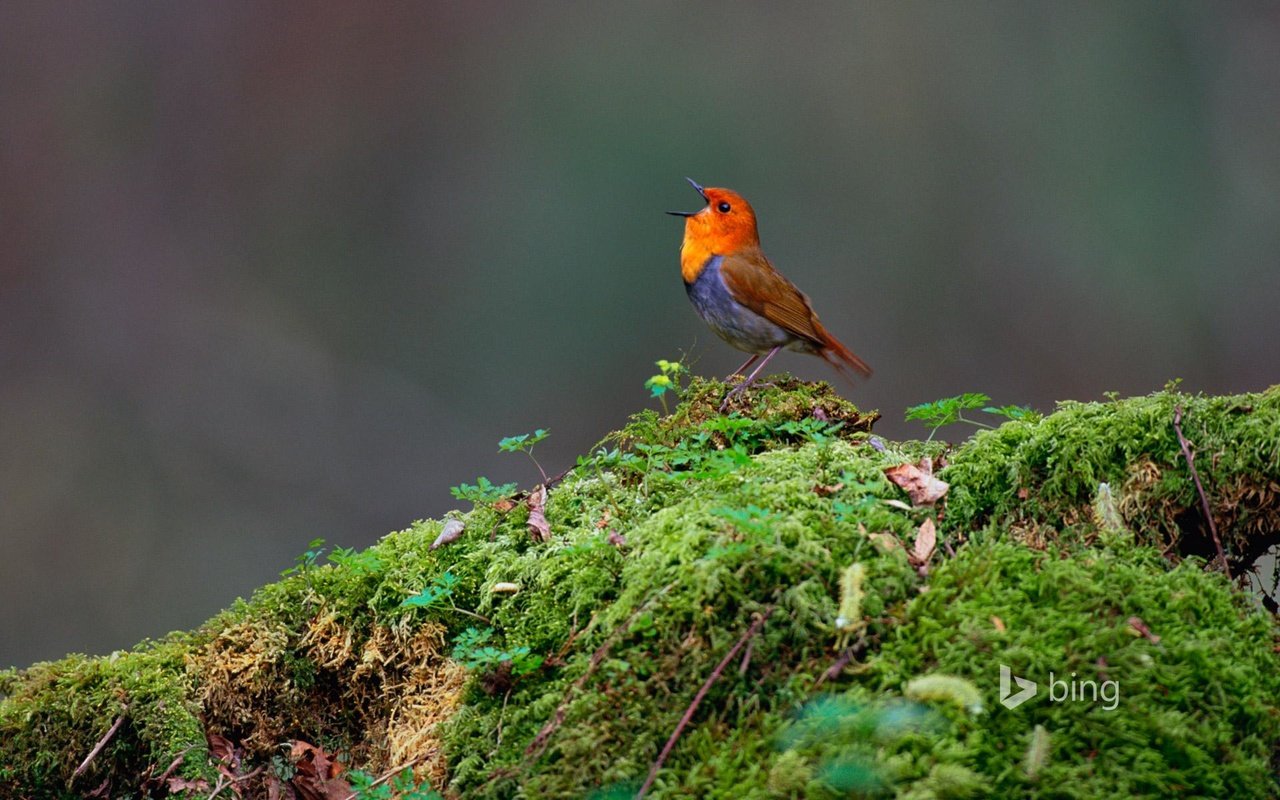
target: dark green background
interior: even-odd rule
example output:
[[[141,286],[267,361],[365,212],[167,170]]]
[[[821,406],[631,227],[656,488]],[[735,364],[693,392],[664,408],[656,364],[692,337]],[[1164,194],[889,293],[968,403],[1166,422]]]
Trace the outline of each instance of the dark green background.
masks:
[[[1280,7],[1273,3],[904,3],[368,4],[7,3],[0,12],[0,665],[129,646],[141,637],[192,626],[274,576],[316,536],[349,547],[455,506],[447,487],[480,476],[528,483],[537,473],[523,456],[497,454],[498,438],[545,426],[553,435],[536,453],[555,472],[643,404],[653,360],[693,353],[699,373],[724,373],[741,359],[703,327],[685,300],[676,265],[681,223],[660,212],[697,207],[684,175],[744,192],[760,214],[765,251],[813,298],[827,326],[877,369],[873,380],[845,393],[884,412],[886,436],[922,434],[900,419],[905,406],[969,390],[1047,410],[1055,399],[1148,392],[1179,376],[1192,391],[1260,390],[1280,377]],[[808,377],[831,377],[822,362],[789,353],[774,363]]]

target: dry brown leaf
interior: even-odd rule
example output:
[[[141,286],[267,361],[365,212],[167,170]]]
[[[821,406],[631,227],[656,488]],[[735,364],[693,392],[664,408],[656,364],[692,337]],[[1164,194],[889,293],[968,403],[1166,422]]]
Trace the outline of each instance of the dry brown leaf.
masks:
[[[303,800],[345,800],[353,794],[352,786],[340,777],[342,767],[339,762],[321,749],[301,740],[292,741],[291,755],[296,772],[289,782]]]
[[[528,528],[534,540],[540,542],[549,541],[551,537],[550,526],[545,516],[544,509],[547,497],[547,492],[545,486],[539,486],[530,492],[526,499],[526,503],[529,509]]]
[[[210,755],[217,761],[224,762],[228,764],[235,765],[237,760],[234,745],[229,739],[216,733],[206,732],[206,737]]]
[[[181,791],[189,791],[203,794],[208,792],[210,789],[208,782],[203,779],[190,779],[178,776],[172,776],[166,779],[167,790],[171,793],[175,793]]]
[[[826,485],[818,484],[813,487],[813,492],[821,497],[825,497],[833,495],[843,489],[845,485],[842,481],[832,485]]]
[[[430,550],[434,550],[447,544],[454,542],[461,536],[465,529],[465,525],[461,520],[451,519],[446,521],[439,535],[430,546]]]
[[[889,480],[905,491],[915,506],[933,505],[945,495],[949,487],[947,483],[932,476],[932,462],[927,458],[916,465],[902,464],[883,470]]]
[[[503,498],[493,503],[493,507],[499,514],[505,514],[512,510],[516,506],[516,502],[509,498]]]
[[[1003,621],[999,616],[991,615],[990,620],[995,628],[1000,633],[1005,633],[1006,629],[1005,623]]]
[[[926,518],[920,526],[912,549],[909,554],[909,562],[923,572],[927,571],[927,565],[935,550],[937,541],[936,528],[932,518]]]

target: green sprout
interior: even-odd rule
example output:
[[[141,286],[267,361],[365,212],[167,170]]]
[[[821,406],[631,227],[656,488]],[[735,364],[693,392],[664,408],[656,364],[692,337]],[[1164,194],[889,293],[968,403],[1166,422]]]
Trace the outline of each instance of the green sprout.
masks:
[[[983,393],[966,393],[959,395],[913,406],[906,410],[905,421],[917,420],[922,422],[932,430],[926,441],[931,441],[939,428],[945,426],[961,422],[990,430],[994,426],[963,416],[964,411],[979,410],[992,415],[1004,417],[1011,420],[1035,421],[1041,418],[1040,414],[1025,406],[1006,405],[998,407],[989,405],[991,398]]]
[[[548,430],[539,428],[532,433],[502,438],[499,443],[499,452],[525,452],[537,468],[542,477],[544,484],[548,482],[548,477],[538,461],[532,454],[533,447],[550,436]]]
[[[486,477],[480,476],[475,484],[463,483],[450,489],[452,496],[457,499],[470,501],[477,506],[484,503],[494,503],[513,494],[517,488],[517,483],[509,483],[498,485],[491,483]]]
[[[689,370],[680,362],[675,362],[664,359],[655,362],[660,371],[645,381],[644,386],[651,391],[651,396],[659,399],[663,407],[664,414],[669,415],[670,411],[665,395],[670,390],[678,399],[683,390],[683,376]]]

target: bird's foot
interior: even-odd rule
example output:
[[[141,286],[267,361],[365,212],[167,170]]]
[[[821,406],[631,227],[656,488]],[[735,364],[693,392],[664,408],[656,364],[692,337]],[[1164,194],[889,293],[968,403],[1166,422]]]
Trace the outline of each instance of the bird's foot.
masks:
[[[758,383],[744,379],[733,388],[727,392],[719,408],[719,412],[723,413],[727,410],[734,398],[744,394],[747,389],[753,386],[771,386],[774,384],[768,383]]]

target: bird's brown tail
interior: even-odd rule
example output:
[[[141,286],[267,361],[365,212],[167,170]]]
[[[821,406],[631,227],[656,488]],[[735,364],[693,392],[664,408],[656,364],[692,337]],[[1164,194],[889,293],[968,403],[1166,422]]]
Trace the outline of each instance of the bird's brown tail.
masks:
[[[873,371],[863,360],[853,353],[842,343],[815,321],[815,326],[824,346],[818,353],[839,372],[851,380],[848,370],[852,369],[863,378],[869,378]]]

